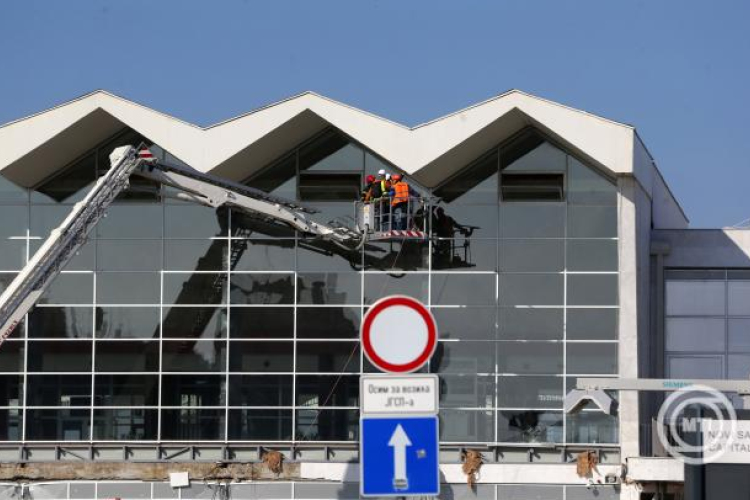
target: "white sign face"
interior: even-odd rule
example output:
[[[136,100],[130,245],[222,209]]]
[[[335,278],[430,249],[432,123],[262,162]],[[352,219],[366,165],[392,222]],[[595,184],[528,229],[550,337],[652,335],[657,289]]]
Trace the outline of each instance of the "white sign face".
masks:
[[[408,373],[416,371],[428,362],[435,350],[437,343],[437,328],[433,316],[425,306],[415,299],[405,296],[396,295],[382,298],[370,307],[363,319],[361,330],[362,348],[368,360],[381,371],[393,373]]]
[[[361,380],[361,412],[363,416],[380,415],[395,415],[414,414],[425,415],[438,414],[438,375],[420,375],[362,375]]]
[[[713,456],[711,463],[738,464],[750,464],[750,420],[736,420],[732,426],[725,420],[701,420],[701,427],[705,449],[704,454]]]

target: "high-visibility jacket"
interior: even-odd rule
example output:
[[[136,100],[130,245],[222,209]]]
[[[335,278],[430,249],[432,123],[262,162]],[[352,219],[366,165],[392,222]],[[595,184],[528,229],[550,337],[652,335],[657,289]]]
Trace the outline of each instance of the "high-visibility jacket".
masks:
[[[408,184],[404,181],[399,181],[392,186],[394,192],[392,200],[392,206],[407,202],[409,197],[409,189]]]

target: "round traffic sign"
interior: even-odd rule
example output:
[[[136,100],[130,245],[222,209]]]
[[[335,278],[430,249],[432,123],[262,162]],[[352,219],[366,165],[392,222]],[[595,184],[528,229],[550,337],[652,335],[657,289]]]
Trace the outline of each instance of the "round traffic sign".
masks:
[[[422,367],[433,354],[437,344],[437,329],[435,321],[429,310],[417,300],[407,296],[395,295],[386,297],[374,303],[364,316],[361,331],[362,346],[365,354],[371,363],[382,371],[394,373],[407,373],[415,371]]]

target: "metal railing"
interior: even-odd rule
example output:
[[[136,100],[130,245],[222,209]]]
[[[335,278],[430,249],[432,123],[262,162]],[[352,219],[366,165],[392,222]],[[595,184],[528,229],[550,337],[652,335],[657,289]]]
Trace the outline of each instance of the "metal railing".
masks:
[[[405,202],[394,204],[392,197],[383,197],[375,200],[366,202],[362,201],[355,202],[355,210],[358,228],[363,231],[368,227],[370,232],[384,233],[396,230],[428,232],[428,222],[431,211],[429,199],[420,197],[408,197]]]

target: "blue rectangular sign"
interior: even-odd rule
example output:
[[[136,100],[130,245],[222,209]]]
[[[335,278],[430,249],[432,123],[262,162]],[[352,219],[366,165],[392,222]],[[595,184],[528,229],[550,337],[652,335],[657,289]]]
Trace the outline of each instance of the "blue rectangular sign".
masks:
[[[360,422],[360,437],[361,492],[363,496],[382,496],[438,495],[440,490],[438,424],[438,416],[422,417],[405,417],[363,417]]]

